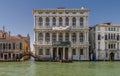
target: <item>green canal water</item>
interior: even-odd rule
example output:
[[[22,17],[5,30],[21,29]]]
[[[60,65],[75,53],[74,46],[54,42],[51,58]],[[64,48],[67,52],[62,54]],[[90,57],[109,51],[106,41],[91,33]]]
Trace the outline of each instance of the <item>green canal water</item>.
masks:
[[[29,61],[25,62],[0,62],[0,76],[120,76],[120,62],[95,62],[97,63],[93,62],[79,62],[67,63],[51,62],[40,62]]]

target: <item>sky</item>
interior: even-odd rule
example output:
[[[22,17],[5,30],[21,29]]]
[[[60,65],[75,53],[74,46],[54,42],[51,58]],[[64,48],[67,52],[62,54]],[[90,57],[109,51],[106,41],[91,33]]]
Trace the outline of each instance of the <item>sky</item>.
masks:
[[[55,8],[59,7],[72,8],[79,8],[84,7],[90,9],[89,16],[89,26],[91,26],[95,25],[99,23],[110,22],[114,24],[120,24],[120,0],[0,0],[0,28],[1,30],[4,25],[6,31],[11,31],[11,35],[15,35],[20,34],[26,36],[28,34],[30,35],[31,43],[31,49],[33,49],[34,35],[33,26],[34,28],[34,22],[33,18],[32,11],[34,8]]]

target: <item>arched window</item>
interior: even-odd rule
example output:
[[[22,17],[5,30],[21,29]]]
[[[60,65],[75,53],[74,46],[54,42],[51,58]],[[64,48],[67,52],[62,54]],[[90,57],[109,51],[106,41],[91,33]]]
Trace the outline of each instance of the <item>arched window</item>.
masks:
[[[76,33],[72,33],[72,42],[75,43],[76,41]]]
[[[52,36],[52,41],[55,42],[56,42],[56,33],[53,33]]]
[[[113,39],[113,34],[111,34],[111,39]]]
[[[46,33],[45,37],[45,41],[49,42],[50,40],[50,34],[48,33]]]
[[[69,41],[69,33],[65,33],[65,41]]]
[[[115,35],[116,37],[115,33],[113,39],[115,39]]]
[[[107,40],[107,34],[105,34],[105,40]]]
[[[42,17],[40,17],[38,23],[39,26],[42,26],[43,25],[43,21]]]
[[[108,39],[110,39],[110,32],[108,35]]]
[[[46,26],[49,26],[50,25],[50,21],[48,17],[46,19]]]
[[[69,24],[69,18],[67,16],[65,20],[65,25],[68,26]]]
[[[55,26],[56,24],[56,18],[54,16],[52,22],[53,22],[52,25]]]
[[[75,26],[76,26],[76,18],[74,16],[72,19],[72,25]]]
[[[61,17],[59,19],[59,26],[62,26],[62,21],[63,21]]]
[[[43,35],[44,34],[40,33],[38,35],[38,41],[43,41]]]
[[[63,41],[63,34],[61,33],[59,33],[59,41]]]
[[[84,38],[83,33],[80,33],[79,37],[80,39],[79,38],[80,42],[84,42],[83,41]]]
[[[84,20],[82,16],[80,19],[80,26],[83,27],[84,25]]]
[[[22,50],[22,43],[20,41],[20,50]]]
[[[9,43],[9,51],[11,48],[11,43]]]
[[[117,35],[117,40],[119,40],[119,35]]]
[[[98,36],[98,40],[101,40],[101,37],[99,33]]]

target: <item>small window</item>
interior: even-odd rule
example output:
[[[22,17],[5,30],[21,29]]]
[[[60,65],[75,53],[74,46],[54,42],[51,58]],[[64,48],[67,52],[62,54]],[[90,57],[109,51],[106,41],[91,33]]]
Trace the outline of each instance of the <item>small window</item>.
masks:
[[[80,55],[83,55],[83,49],[80,49]]]
[[[76,12],[73,12],[73,14],[76,14]]]
[[[108,29],[110,32],[110,27]]]
[[[100,31],[100,27],[98,27],[98,31]]]
[[[39,49],[39,55],[43,55],[43,49]]]
[[[69,14],[69,12],[64,12],[67,14]]]
[[[75,55],[76,55],[76,49],[72,49],[72,54]]]
[[[80,12],[80,14],[84,14],[84,12]]]
[[[22,50],[22,43],[20,43],[20,50]]]
[[[50,52],[49,49],[46,49],[46,55],[49,55]]]

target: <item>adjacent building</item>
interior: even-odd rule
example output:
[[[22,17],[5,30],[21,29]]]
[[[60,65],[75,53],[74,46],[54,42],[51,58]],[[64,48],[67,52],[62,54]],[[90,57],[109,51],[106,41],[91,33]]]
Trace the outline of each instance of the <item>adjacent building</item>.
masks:
[[[89,34],[88,17],[89,9],[85,8],[71,9],[64,8],[62,7],[63,8],[47,9],[33,9],[34,25],[34,43],[35,55],[37,56],[36,60],[51,60],[49,59],[56,60],[89,60]]]
[[[25,36],[19,35],[15,36],[11,36],[10,32],[6,32],[4,26],[3,29],[0,30],[0,61],[11,61],[18,60],[22,58],[23,54],[28,53],[30,50],[30,39],[29,35]]]
[[[105,23],[100,23],[102,24],[98,24],[92,27],[90,27],[90,45],[91,43],[90,48],[90,56],[91,58],[94,52],[96,55],[96,59],[99,60],[120,60],[120,26],[119,24]]]

